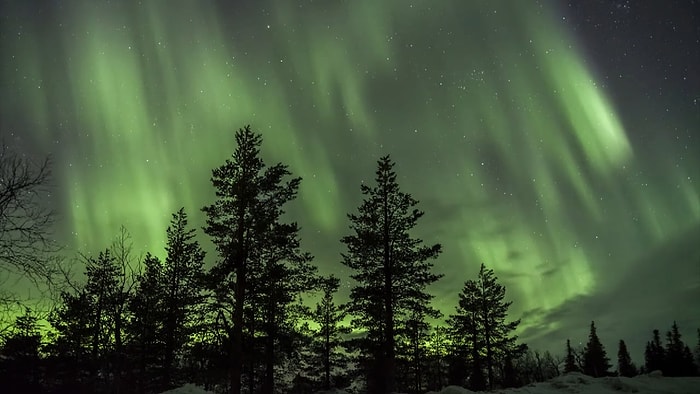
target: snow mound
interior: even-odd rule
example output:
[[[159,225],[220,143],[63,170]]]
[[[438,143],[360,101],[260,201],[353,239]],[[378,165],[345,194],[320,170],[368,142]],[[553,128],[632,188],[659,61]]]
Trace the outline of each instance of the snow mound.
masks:
[[[213,394],[213,393],[193,384],[188,383],[181,387],[166,391],[161,394]]]
[[[680,378],[664,377],[658,373],[653,373],[632,378],[620,377],[613,377],[595,378],[579,373],[573,372],[555,378],[549,381],[533,384],[518,388],[496,390],[490,393],[499,394],[559,394],[563,393],[580,394],[610,394],[627,393],[650,394],[700,394],[700,377],[684,377]],[[438,392],[430,392],[426,394],[473,394],[473,392],[457,386],[449,386]]]
[[[464,388],[457,386],[447,386],[438,393],[434,392],[429,392],[425,394],[473,394],[474,392]]]
[[[513,389],[497,390],[489,392],[495,394],[559,394],[563,393],[578,394],[612,394],[627,393],[650,394],[700,394],[700,377],[664,377],[657,372],[632,378],[620,377],[613,377],[595,378],[579,373],[573,372],[555,378],[549,381],[533,384],[523,387]],[[163,394],[214,394],[192,384],[186,384],[185,386],[162,393]],[[475,394],[474,392],[458,386],[448,386],[438,392],[429,392],[425,394]],[[348,394],[342,390],[319,391],[315,394]]]
[[[560,393],[591,394],[635,393],[644,394],[700,394],[700,378],[696,377],[673,378],[663,377],[657,374],[637,376],[633,378],[619,377],[613,377],[595,378],[578,373],[569,373],[549,381],[530,385],[516,389],[502,390],[496,392],[500,394],[556,394]]]

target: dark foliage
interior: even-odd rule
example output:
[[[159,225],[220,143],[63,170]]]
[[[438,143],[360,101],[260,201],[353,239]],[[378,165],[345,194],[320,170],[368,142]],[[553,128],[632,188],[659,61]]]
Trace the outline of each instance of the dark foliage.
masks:
[[[340,349],[344,341],[344,336],[348,335],[351,331],[350,327],[341,325],[346,315],[345,310],[334,302],[334,296],[338,289],[340,282],[338,278],[332,275],[321,279],[320,286],[323,295],[321,301],[317,303],[312,315],[312,320],[319,328],[312,332],[312,342],[310,348],[311,357],[309,361],[310,369],[309,374],[311,387],[317,389],[328,390],[332,387],[344,388],[339,383],[344,381],[346,377],[342,371],[348,362],[348,355]]]
[[[314,267],[309,264],[311,257],[299,250],[298,227],[296,223],[281,223],[280,219],[284,214],[283,206],[295,198],[301,178],[294,178],[285,182],[290,173],[282,163],[267,168],[260,156],[262,137],[247,126],[235,134],[237,146],[232,157],[221,166],[213,170],[211,180],[216,192],[217,199],[214,204],[203,208],[207,216],[206,234],[210,235],[221,259],[209,271],[207,286],[213,293],[217,310],[217,318],[230,345],[230,385],[232,393],[241,393],[242,376],[246,371],[249,388],[258,385],[254,376],[260,374],[257,366],[260,361],[264,364],[262,392],[271,394],[274,389],[274,367],[287,342],[294,338],[291,304],[297,301],[298,295],[313,286]],[[246,346],[262,347],[262,361],[252,357],[256,352],[243,346],[247,334]],[[262,333],[262,343],[257,343],[258,333]]]
[[[399,188],[393,163],[388,156],[379,159],[374,186],[361,185],[364,199],[356,213],[349,215],[351,234],[341,239],[348,251],[341,256],[354,281],[348,305],[338,306],[334,299],[340,283],[336,276],[318,277],[310,255],[301,250],[297,223],[283,223],[285,205],[295,199],[300,183],[283,164],[267,167],[259,155],[263,138],[246,127],[235,134],[237,145],[232,157],[211,173],[217,199],[203,210],[207,217],[205,231],[216,245],[218,260],[204,273],[204,253],[182,207],[174,213],[168,229],[164,261],[149,253],[137,261],[131,254],[131,239],[123,227],[112,246],[94,256],[80,256],[85,280],[78,284],[68,277],[49,318],[50,330],[40,329],[37,315],[28,308],[0,338],[0,387],[9,392],[90,393],[157,393],[192,381],[209,390],[271,394],[276,392],[311,393],[330,388],[365,387],[369,393],[438,391],[450,383],[478,390],[520,386],[551,379],[563,372],[581,371],[592,376],[608,376],[610,364],[592,321],[586,348],[572,348],[568,339],[564,358],[529,350],[512,334],[520,320],[506,322],[509,303],[493,271],[481,264],[478,279],[465,282],[455,314],[449,317],[447,327],[431,327],[430,320],[441,316],[430,304],[432,297],[425,289],[441,277],[432,273],[433,261],[441,252],[440,245],[427,245],[410,234],[424,213],[415,208],[418,202]],[[46,230],[52,218],[36,198],[48,179],[47,162],[36,167],[2,149],[0,153],[0,178],[6,179],[0,187],[0,270],[13,271],[31,279],[51,281],[56,268],[45,259],[52,248]],[[682,341],[678,325],[674,322],[662,345],[658,329],[646,346],[644,371],[662,370],[666,376],[692,376],[698,373],[692,349]],[[622,339],[618,347],[617,370],[620,376],[635,376],[638,372]],[[305,306],[303,296],[323,292],[314,309]],[[9,228],[20,217],[29,219],[27,228]],[[695,357],[700,358],[700,329]],[[347,315],[351,316],[351,327],[343,325]],[[17,258],[36,258],[19,263]],[[12,238],[23,231],[27,236]]]
[[[365,354],[369,356],[366,373],[368,391],[372,393],[393,392],[396,386],[396,354],[399,323],[409,321],[411,311],[419,307],[427,314],[437,314],[428,304],[432,297],[424,288],[439,279],[439,275],[431,273],[432,261],[440,254],[440,245],[425,246],[421,240],[413,237],[409,234],[424,213],[414,207],[419,203],[408,194],[400,191],[393,168],[395,164],[386,156],[379,160],[375,178],[376,186],[361,185],[361,191],[364,197],[357,214],[349,214],[351,234],[342,239],[348,250],[343,255],[343,264],[354,271],[350,276],[357,284],[351,289],[350,300],[347,306],[354,328],[367,332],[363,345]]]
[[[637,376],[638,372],[636,367],[632,361],[626,346],[624,340],[620,340],[618,350],[618,376],[630,377]]]
[[[456,357],[467,356],[470,374],[468,381],[469,389],[478,390],[486,387],[493,388],[496,382],[496,370],[502,367],[506,356],[513,358],[524,351],[524,347],[516,344],[517,337],[511,333],[518,327],[519,321],[506,322],[507,310],[512,302],[505,302],[505,287],[497,282],[497,278],[492,270],[487,268],[482,263],[477,279],[465,282],[465,286],[460,294],[456,314],[450,316],[447,323],[451,328],[456,348]]]
[[[696,368],[690,348],[682,341],[680,331],[676,322],[674,321],[671,330],[667,332],[667,340],[664,360],[662,370],[665,376],[694,376],[696,373]]]
[[[0,387],[7,392],[41,392],[43,387],[42,372],[43,363],[40,356],[41,336],[37,322],[37,317],[33,315],[31,309],[26,309],[24,314],[17,317],[11,331],[3,336],[0,351]]]
[[[611,366],[605,350],[597,335],[595,324],[592,320],[590,328],[589,339],[584,351],[583,358],[583,373],[590,376],[597,377],[607,376]]]
[[[657,370],[661,371],[665,368],[664,364],[665,360],[665,350],[661,342],[659,330],[654,329],[653,332],[653,338],[651,342],[647,342],[645,352],[645,370],[647,373],[652,372]]]
[[[565,364],[564,369],[564,373],[575,372],[579,371],[574,354],[570,344],[570,340],[567,338],[566,349]]]

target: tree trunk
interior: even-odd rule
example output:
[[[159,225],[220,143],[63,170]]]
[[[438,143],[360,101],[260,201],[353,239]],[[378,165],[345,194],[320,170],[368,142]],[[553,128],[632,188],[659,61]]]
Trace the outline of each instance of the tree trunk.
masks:
[[[392,257],[390,251],[390,231],[388,197],[385,191],[384,196],[384,205],[383,209],[384,217],[383,229],[384,267],[384,293],[385,325],[384,352],[384,363],[383,367],[384,381],[383,389],[385,393],[390,393],[394,391],[395,377],[394,325],[393,318],[393,296],[392,292],[393,276]]]
[[[262,390],[262,394],[272,394],[274,390],[274,338],[269,335],[266,339],[265,352],[265,372],[263,385]]]
[[[249,355],[244,366],[246,372],[247,384],[249,393],[256,393],[256,368],[255,347],[256,345],[254,341],[256,327],[255,324],[255,313],[257,309],[254,298],[252,296],[249,300],[250,303],[248,312],[246,315],[247,322],[246,320],[249,342],[245,351]]]
[[[241,379],[243,362],[242,337],[243,312],[246,280],[245,265],[245,259],[240,258],[236,270],[235,306],[233,313],[233,333],[231,355],[231,374],[230,378],[231,388],[231,394],[241,394]]]
[[[329,311],[324,311],[326,314],[325,319],[325,327],[324,332],[325,336],[324,353],[324,382],[323,386],[324,390],[330,390],[330,327]]]
[[[265,343],[265,371],[262,394],[273,394],[274,390],[274,347],[276,334],[275,321],[274,301],[271,293],[268,308],[269,313],[266,324],[267,328],[267,333]]]
[[[122,381],[123,363],[123,355],[121,329],[122,331],[122,312],[120,306],[115,309],[114,323],[115,335],[115,353],[114,388],[114,392],[119,393],[121,392]]]
[[[492,355],[492,351],[491,340],[490,335],[491,335],[489,331],[487,331],[485,340],[486,342],[486,357],[488,376],[489,385],[489,389],[492,390],[493,388],[493,376]]]
[[[177,306],[176,302],[177,296],[177,290],[179,283],[179,279],[177,275],[179,272],[179,267],[175,266],[171,272],[173,272],[171,280],[167,303],[168,303],[166,314],[166,322],[164,352],[165,352],[163,364],[163,388],[170,389],[172,378],[172,366],[174,361],[175,343],[175,331],[177,312]],[[179,259],[175,259],[175,264],[179,263]]]
[[[174,351],[173,346],[174,339],[173,338],[174,334],[172,321],[173,317],[171,308],[168,310],[167,325],[165,335],[164,353],[163,370],[163,388],[170,389],[172,378],[172,372],[173,356]]]

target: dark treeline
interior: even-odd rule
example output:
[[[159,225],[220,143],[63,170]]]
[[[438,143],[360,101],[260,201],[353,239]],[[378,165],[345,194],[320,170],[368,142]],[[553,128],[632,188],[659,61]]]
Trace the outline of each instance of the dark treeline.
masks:
[[[342,281],[335,276],[320,276],[310,254],[302,250],[297,223],[284,221],[285,207],[296,198],[300,182],[284,164],[266,165],[260,156],[262,137],[246,127],[235,133],[236,147],[232,156],[211,173],[217,199],[202,209],[207,221],[203,231],[217,247],[211,264],[205,265],[205,254],[183,208],[174,213],[167,229],[164,260],[149,253],[139,259],[133,255],[132,240],[123,227],[113,243],[95,256],[80,256],[83,281],[66,280],[47,319],[49,327],[41,327],[37,314],[28,308],[2,336],[0,352],[0,386],[12,392],[89,393],[156,393],[191,382],[216,392],[245,393],[308,393],[336,388],[365,393],[421,393],[454,384],[477,390],[520,386],[549,379],[566,372],[579,372],[593,376],[630,375],[658,370],[669,376],[696,375],[700,352],[700,329],[695,353],[682,341],[678,326],[674,323],[663,344],[657,329],[646,346],[645,365],[638,369],[631,360],[625,342],[620,340],[615,371],[592,322],[586,347],[576,348],[567,340],[564,357],[528,349],[514,334],[520,320],[509,320],[506,292],[493,270],[482,264],[476,278],[467,280],[459,293],[455,292],[456,309],[447,317],[434,308],[427,287],[441,279],[433,270],[433,263],[442,251],[439,244],[429,245],[411,235],[423,215],[417,200],[400,189],[392,160],[387,156],[378,161],[374,185],[361,185],[363,200],[356,212],[348,213],[349,232],[342,240],[341,263],[350,270],[350,301],[340,305],[335,298]]]

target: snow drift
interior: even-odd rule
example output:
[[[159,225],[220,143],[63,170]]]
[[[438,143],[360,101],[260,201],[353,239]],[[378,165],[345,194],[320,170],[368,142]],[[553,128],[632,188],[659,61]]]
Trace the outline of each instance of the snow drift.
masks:
[[[595,378],[578,373],[569,373],[548,381],[529,385],[524,387],[509,389],[495,390],[491,393],[504,394],[547,394],[564,393],[587,394],[617,394],[621,392],[626,393],[651,394],[700,394],[700,377],[664,377],[659,373],[653,373],[632,378],[616,377]],[[162,394],[213,394],[192,384],[188,384],[183,387],[168,391]],[[438,392],[430,392],[426,394],[471,394],[475,392],[456,386],[449,386]],[[321,392],[317,394],[348,394],[344,391],[336,390],[332,391]]]

